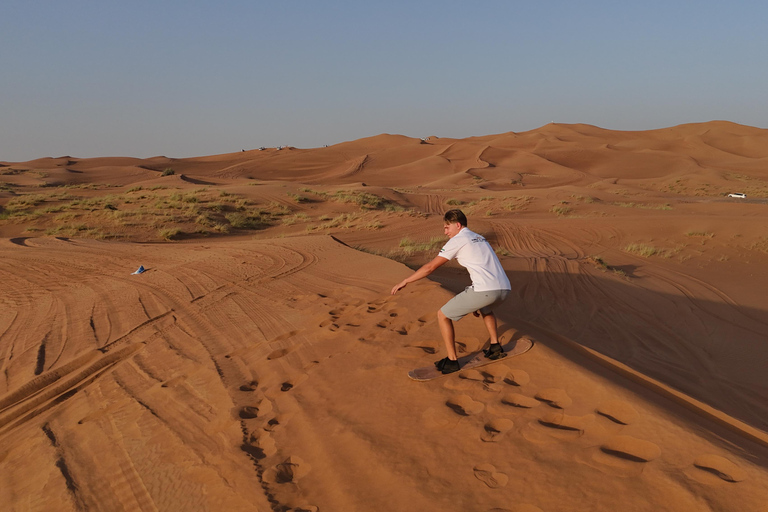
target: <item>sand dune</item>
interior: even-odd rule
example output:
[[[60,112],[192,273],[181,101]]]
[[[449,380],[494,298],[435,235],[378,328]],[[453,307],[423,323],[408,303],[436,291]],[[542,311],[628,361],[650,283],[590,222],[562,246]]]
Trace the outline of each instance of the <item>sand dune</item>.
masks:
[[[196,158],[53,158],[0,164],[0,504],[7,510],[540,511],[768,511],[768,324],[763,291],[768,283],[768,158],[766,130],[714,121],[643,132],[617,132],[586,125],[548,125],[532,131],[456,139],[378,136],[316,149],[274,148]],[[410,381],[406,372],[443,357],[435,311],[469,280],[455,263],[391,296],[389,290],[415,267],[432,258],[442,243],[441,213],[452,206],[466,210],[472,227],[493,242],[514,288],[499,314],[503,340],[532,339],[535,347],[523,355],[429,382]],[[480,319],[468,318],[456,324],[461,356],[480,349],[488,341]],[[727,198],[729,192],[746,192],[747,200]]]

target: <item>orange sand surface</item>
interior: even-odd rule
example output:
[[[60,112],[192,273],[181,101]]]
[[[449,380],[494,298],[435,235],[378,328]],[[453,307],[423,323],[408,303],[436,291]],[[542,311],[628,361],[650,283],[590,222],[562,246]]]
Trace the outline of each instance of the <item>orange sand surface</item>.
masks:
[[[768,511],[768,316],[764,298],[768,277],[768,131],[721,121],[640,132],[610,131],[587,125],[551,124],[530,132],[455,139],[382,135],[315,149],[275,148],[196,158],[48,158],[0,166],[0,510],[366,511]],[[441,214],[452,207],[466,211],[471,228],[491,241],[512,283],[513,293],[497,312],[504,343],[528,337],[535,346],[525,354],[427,382],[412,382],[406,373],[445,356],[434,313],[470,280],[454,261],[393,296],[389,289],[435,255],[443,243]],[[481,319],[468,317],[455,324],[460,356],[482,349],[489,341]]]

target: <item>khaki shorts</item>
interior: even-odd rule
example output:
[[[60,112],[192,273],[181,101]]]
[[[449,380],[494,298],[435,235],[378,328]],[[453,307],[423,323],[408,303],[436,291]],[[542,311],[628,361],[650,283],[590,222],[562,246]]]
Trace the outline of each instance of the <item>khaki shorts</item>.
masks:
[[[441,310],[446,317],[454,321],[458,321],[468,314],[479,310],[483,314],[487,315],[497,306],[501,304],[509,294],[511,290],[496,290],[482,291],[478,292],[473,290],[472,286],[468,286],[465,290],[454,297],[443,306]]]

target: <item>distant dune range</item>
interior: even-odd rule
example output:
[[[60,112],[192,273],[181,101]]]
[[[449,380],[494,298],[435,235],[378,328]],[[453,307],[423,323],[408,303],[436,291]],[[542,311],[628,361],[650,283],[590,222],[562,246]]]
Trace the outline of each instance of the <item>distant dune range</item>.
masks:
[[[718,121],[640,132],[613,131],[587,125],[550,124],[528,132],[455,139],[381,135],[315,149],[269,148],[195,158],[63,157],[0,163],[0,501],[3,510],[516,511],[768,511],[768,307],[768,130]],[[434,312],[469,282],[465,271],[453,262],[391,297],[391,287],[435,255],[443,243],[441,214],[452,207],[466,211],[471,228],[489,238],[509,276],[514,291],[499,313],[504,342],[529,337],[535,346],[524,355],[426,383],[410,381],[407,372],[444,356]],[[472,317],[456,323],[461,354],[480,350],[488,341],[481,320]]]

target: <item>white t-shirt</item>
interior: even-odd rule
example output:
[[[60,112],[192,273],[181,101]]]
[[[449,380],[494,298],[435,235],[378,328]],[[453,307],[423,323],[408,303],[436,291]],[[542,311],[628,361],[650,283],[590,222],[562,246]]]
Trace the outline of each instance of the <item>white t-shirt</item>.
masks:
[[[444,245],[438,256],[451,260],[455,257],[460,265],[466,268],[469,272],[474,291],[511,290],[511,286],[507,276],[499,260],[491,246],[484,237],[475,233],[464,226],[459,232]]]

